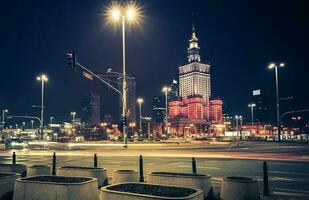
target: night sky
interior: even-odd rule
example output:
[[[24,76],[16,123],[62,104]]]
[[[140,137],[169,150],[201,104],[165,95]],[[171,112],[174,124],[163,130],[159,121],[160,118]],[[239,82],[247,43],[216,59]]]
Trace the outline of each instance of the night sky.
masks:
[[[144,22],[138,26],[130,27],[127,33],[127,72],[137,78],[137,95],[145,98],[144,110],[146,115],[150,115],[153,95],[159,94],[163,85],[178,77],[178,66],[187,63],[186,50],[191,33],[192,23],[195,24],[201,48],[201,60],[212,63],[211,76],[213,96],[223,98],[225,111],[231,114],[240,114],[249,115],[248,104],[251,100],[252,89],[266,88],[272,95],[275,91],[274,72],[267,69],[269,62],[285,62],[287,67],[279,71],[280,97],[293,96],[294,100],[288,103],[292,109],[309,108],[308,59],[308,48],[309,24],[308,7],[303,0],[261,0],[253,1],[189,0],[144,0],[137,2],[143,6]],[[117,71],[121,71],[121,29],[105,24],[104,9],[110,2],[101,0],[76,0],[36,1],[30,0],[10,1],[1,1],[0,14],[0,56],[1,60],[0,99],[0,107],[9,109],[11,114],[39,114],[38,110],[30,107],[40,104],[40,83],[36,81],[36,76],[41,73],[46,73],[49,78],[46,88],[46,119],[53,115],[57,120],[68,118],[71,111],[79,111],[81,107],[81,99],[84,93],[91,91],[99,93],[102,99],[102,115],[109,113],[115,116],[118,99],[116,94],[98,81],[90,81],[68,67],[65,52],[72,49],[77,52],[79,62],[99,73],[103,73],[110,67]]]

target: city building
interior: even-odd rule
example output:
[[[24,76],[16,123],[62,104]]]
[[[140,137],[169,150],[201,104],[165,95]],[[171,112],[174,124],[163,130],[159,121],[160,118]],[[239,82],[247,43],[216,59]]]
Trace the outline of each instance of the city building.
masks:
[[[151,117],[153,122],[158,123],[163,123],[166,110],[165,101],[165,97],[162,95],[155,95],[157,96],[153,96],[152,101],[153,101],[152,110],[152,117]]]
[[[265,90],[260,89],[256,89],[252,91],[252,99],[253,103],[257,106],[254,109],[254,122],[267,123],[270,121],[270,114],[269,107],[272,107],[268,104],[270,104],[269,96]]]
[[[210,65],[208,64],[201,63],[200,53],[199,55],[200,48],[198,44],[198,39],[196,35],[194,27],[193,27],[191,40],[190,38],[189,43],[189,48],[187,49],[188,57],[188,64],[179,67],[179,88],[180,96],[184,99],[186,99],[193,95],[201,95],[203,99],[208,106],[211,95],[210,74]]]
[[[187,50],[188,56],[187,55],[188,64],[179,67],[179,97],[175,100],[169,99],[168,106],[168,132],[170,136],[195,137],[205,133],[210,125],[217,124],[223,124],[222,111],[222,107],[223,103],[221,99],[211,99],[211,95],[210,64],[201,63],[200,52],[198,41],[194,27],[193,27],[191,39],[189,41],[189,46]]]
[[[91,127],[96,126],[100,124],[101,112],[100,101],[100,97],[98,94],[90,92],[90,93],[85,94],[85,95],[82,101],[82,121],[84,121],[86,126],[89,127]]]
[[[168,99],[170,101],[179,100],[179,85],[177,80],[173,79],[172,82],[169,87],[172,90],[169,92]]]
[[[127,76],[126,82],[127,84],[127,100],[126,98],[127,106],[127,124],[134,123],[136,123],[136,116],[137,112],[136,107],[136,82],[135,77]],[[123,97],[119,96],[119,108],[120,108],[119,112],[119,116],[122,116],[122,98]],[[120,76],[118,87],[121,92],[122,90],[122,79]]]

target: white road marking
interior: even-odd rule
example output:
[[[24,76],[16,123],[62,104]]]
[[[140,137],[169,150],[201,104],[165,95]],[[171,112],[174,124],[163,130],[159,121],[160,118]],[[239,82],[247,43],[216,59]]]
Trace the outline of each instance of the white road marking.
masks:
[[[204,169],[211,169],[218,170],[222,168],[215,167],[211,167],[197,166],[197,168]],[[183,168],[192,168],[192,166],[183,165],[179,165],[178,167]]]
[[[146,163],[148,164],[144,164],[150,166],[155,165],[152,163]]]
[[[107,161],[108,164],[120,164],[122,162],[114,161]]]
[[[269,173],[279,174],[283,174],[296,175],[305,176],[309,176],[309,174],[307,173],[301,173],[291,172],[277,171],[269,171]]]
[[[273,188],[273,191],[278,191],[276,190],[281,191],[293,193],[302,194],[309,195],[309,191],[301,190],[290,189],[284,188]]]

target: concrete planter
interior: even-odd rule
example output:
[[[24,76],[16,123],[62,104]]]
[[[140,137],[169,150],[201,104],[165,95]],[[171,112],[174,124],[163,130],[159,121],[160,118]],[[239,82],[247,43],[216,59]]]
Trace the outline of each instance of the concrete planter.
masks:
[[[51,170],[50,166],[46,165],[30,165],[32,166],[27,166],[27,175],[28,177],[31,176],[45,175],[49,175],[51,174]]]
[[[21,178],[16,180],[14,193],[13,200],[29,200],[33,199],[38,200],[59,200],[57,199],[66,200],[74,200],[78,199],[89,200],[98,200],[99,195],[97,187],[97,179],[93,178],[73,177],[49,176],[32,176],[34,177]]]
[[[98,185],[99,187],[104,186],[108,184],[107,174],[107,170],[104,168],[83,167],[74,166],[62,166],[64,167],[59,167],[57,170],[57,175],[62,176],[84,177],[92,177],[97,179],[98,181]]]
[[[172,186],[141,183],[131,182],[133,183],[123,183],[102,187],[100,190],[100,200],[177,200],[203,200],[203,194],[202,190],[191,188],[178,187]]]
[[[12,198],[14,189],[15,181],[18,178],[20,178],[20,174],[12,173],[4,173],[0,172],[0,199],[3,200],[11,200]]]
[[[260,198],[258,181],[254,179],[246,177],[226,177],[222,179],[221,192],[221,198],[224,200],[259,200]]]
[[[138,173],[136,170],[117,170],[115,171],[114,171],[112,179],[113,184],[125,182],[139,182],[139,178]]]
[[[212,199],[213,197],[213,190],[212,185],[211,178],[209,175],[199,174],[183,173],[163,172],[150,172],[147,177],[147,182],[150,183],[168,185],[179,186],[195,188],[203,190],[204,198],[208,199]]]
[[[26,174],[27,170],[27,169],[26,165],[20,164],[0,164],[0,172],[17,173],[21,175],[21,177],[25,177],[27,173]]]

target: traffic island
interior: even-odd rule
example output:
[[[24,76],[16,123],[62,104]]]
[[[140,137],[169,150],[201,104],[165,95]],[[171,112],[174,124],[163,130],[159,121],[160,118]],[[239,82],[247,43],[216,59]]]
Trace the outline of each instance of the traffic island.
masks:
[[[21,177],[25,177],[27,173],[27,166],[22,164],[0,164],[0,172],[15,173],[17,173],[21,175]]]
[[[32,176],[34,177],[21,178],[16,180],[14,193],[13,200],[28,200],[32,199],[39,200],[54,200],[58,199],[65,200],[74,200],[78,199],[89,200],[98,200],[99,195],[99,191],[97,188],[97,179],[88,177],[75,177],[53,176]]]
[[[100,191],[100,200],[158,200],[162,199],[167,200],[203,200],[203,194],[202,190],[198,189],[191,188],[162,185],[143,183],[119,183],[121,184],[116,184],[108,186],[102,187]]]
[[[113,184],[125,182],[139,182],[139,178],[138,173],[136,170],[117,170],[115,171],[114,171],[112,179]]]
[[[221,198],[225,200],[249,200],[247,199],[254,200],[259,200],[260,198],[258,181],[255,179],[247,177],[226,177],[222,179],[221,192]]]
[[[86,177],[92,177],[98,179],[98,185],[99,187],[104,186],[108,184],[107,171],[105,168],[86,167],[73,166],[62,166],[57,169],[57,175],[61,176]]]
[[[211,176],[202,174],[185,173],[163,172],[150,172],[147,177],[147,182],[150,183],[167,185],[180,186],[186,187],[197,188],[202,190],[204,195],[204,199],[214,199],[214,194],[212,185]]]
[[[11,200],[13,196],[13,194],[15,182],[16,179],[20,178],[20,174],[12,173],[6,173],[0,172],[0,199],[3,200]]]
[[[27,166],[27,175],[28,177],[32,176],[47,175],[51,175],[51,169],[49,165],[29,165],[31,166]]]

